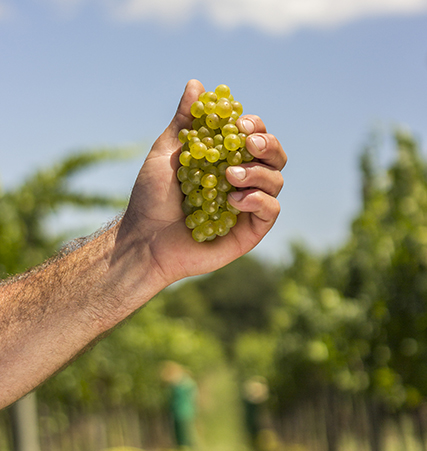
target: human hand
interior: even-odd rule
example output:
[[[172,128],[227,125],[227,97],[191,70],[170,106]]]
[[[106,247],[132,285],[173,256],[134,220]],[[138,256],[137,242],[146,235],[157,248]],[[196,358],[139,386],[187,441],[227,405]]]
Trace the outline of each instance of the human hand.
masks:
[[[176,113],[170,124],[154,144],[141,169],[135,184],[127,211],[121,223],[121,233],[132,237],[132,242],[148,245],[152,266],[162,277],[166,286],[175,281],[188,276],[203,274],[217,269],[229,263],[254,248],[271,228],[276,220],[280,210],[277,197],[283,185],[283,179],[280,172],[285,166],[287,159],[286,155],[277,139],[272,135],[267,133],[265,125],[259,117],[251,115],[242,116],[237,122],[238,129],[248,135],[246,146],[256,159],[252,162],[228,168],[226,174],[228,181],[240,189],[228,195],[229,202],[241,211],[237,223],[226,236],[216,238],[213,242],[196,243],[184,222],[185,216],[181,208],[183,197],[176,174],[178,168],[181,143],[178,139],[178,132],[183,128],[190,128],[192,120],[190,109],[191,105],[205,89],[201,83],[192,79],[187,85]]]

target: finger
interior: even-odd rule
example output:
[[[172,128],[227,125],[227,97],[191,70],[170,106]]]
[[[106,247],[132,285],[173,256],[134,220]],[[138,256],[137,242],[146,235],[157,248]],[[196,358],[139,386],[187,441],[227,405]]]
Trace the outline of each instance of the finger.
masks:
[[[243,213],[251,213],[250,220],[252,222],[252,226],[256,228],[257,233],[264,234],[273,226],[280,212],[280,205],[278,200],[274,197],[269,195],[262,191],[254,189],[243,191],[236,191],[229,194],[228,200],[232,206],[238,209]],[[242,214],[237,223],[248,220],[247,215]]]
[[[164,140],[168,140],[172,139],[178,142],[178,134],[181,129],[191,127],[192,120],[194,119],[190,112],[192,103],[196,101],[201,93],[204,92],[204,88],[201,82],[193,79],[188,82],[177,109],[176,113],[171,122],[159,139]]]
[[[277,170],[265,165],[258,163],[249,163],[241,166],[232,166],[228,167],[226,172],[227,180],[233,185],[238,188],[256,188],[261,190],[272,196],[277,197],[283,186],[284,182],[282,174]]]
[[[259,116],[253,115],[244,115],[237,120],[236,125],[242,133],[248,134],[259,133],[266,133],[266,129],[265,125]]]
[[[287,162],[287,156],[280,143],[275,136],[267,133],[263,134],[254,134],[247,137],[246,142],[246,148],[253,156],[265,164],[274,168],[280,171],[283,169]]]

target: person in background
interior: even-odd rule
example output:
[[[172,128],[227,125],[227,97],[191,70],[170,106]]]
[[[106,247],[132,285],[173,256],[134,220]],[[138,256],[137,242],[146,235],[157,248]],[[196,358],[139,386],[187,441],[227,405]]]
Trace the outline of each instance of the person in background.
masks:
[[[170,390],[170,402],[169,404],[174,433],[175,442],[178,447],[194,448],[196,439],[196,429],[195,425],[197,408],[197,387],[196,383],[185,368],[176,362],[169,361],[164,364],[161,374],[162,380],[169,384]]]

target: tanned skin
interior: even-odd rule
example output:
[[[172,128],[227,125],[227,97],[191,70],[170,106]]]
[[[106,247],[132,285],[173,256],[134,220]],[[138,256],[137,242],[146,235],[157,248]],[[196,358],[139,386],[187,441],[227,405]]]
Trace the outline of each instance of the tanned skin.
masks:
[[[187,85],[176,113],[170,124],[154,144],[137,177],[127,209],[122,218],[103,233],[70,252],[66,252],[25,274],[4,283],[0,286],[0,409],[9,405],[35,388],[63,368],[90,345],[128,317],[170,284],[186,277],[208,273],[222,267],[253,249],[271,228],[279,215],[280,208],[277,197],[283,185],[282,171],[288,159],[277,139],[266,131],[266,127],[259,117],[251,115],[242,116],[237,123],[239,130],[249,135],[246,142],[248,150],[256,157],[255,161],[226,169],[227,180],[241,189],[229,195],[229,202],[241,211],[237,225],[225,236],[212,242],[196,243],[185,225],[183,213],[181,209],[182,195],[176,175],[181,144],[177,138],[179,129],[191,127],[190,106],[205,89],[198,80],[190,80]]]

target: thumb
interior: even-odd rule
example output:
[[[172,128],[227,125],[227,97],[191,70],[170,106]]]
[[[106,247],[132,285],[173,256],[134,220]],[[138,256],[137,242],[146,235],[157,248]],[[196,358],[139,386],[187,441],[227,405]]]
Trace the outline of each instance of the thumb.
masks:
[[[192,103],[196,101],[201,93],[204,92],[204,88],[201,82],[193,79],[188,82],[177,109],[176,113],[171,122],[164,132],[161,138],[168,139],[177,138],[179,131],[183,128],[187,128],[191,127],[192,120],[194,119],[190,111]]]

